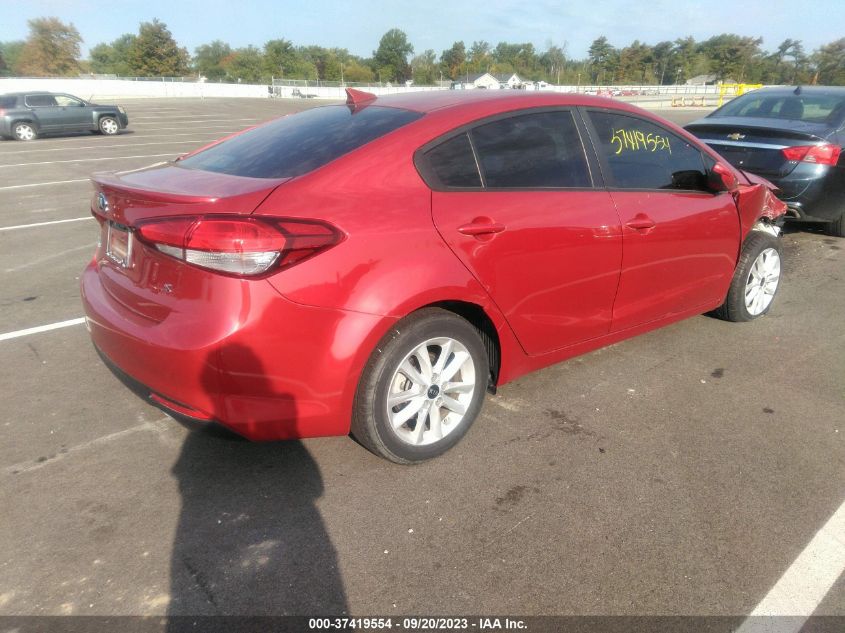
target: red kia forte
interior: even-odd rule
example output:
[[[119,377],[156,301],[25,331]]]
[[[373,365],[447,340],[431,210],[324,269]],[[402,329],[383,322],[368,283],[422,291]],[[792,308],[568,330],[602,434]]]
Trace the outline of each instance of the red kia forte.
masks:
[[[101,244],[82,277],[82,294],[92,340],[107,363],[161,407],[182,416],[219,423],[250,439],[263,440],[352,434],[367,448],[395,462],[410,463],[437,456],[458,443],[478,415],[487,392],[525,373],[708,310],[734,322],[755,319],[769,311],[780,282],[779,228],[785,208],[766,181],[739,171],[679,127],[630,105],[589,96],[478,90],[414,93],[384,98],[350,90],[347,104],[319,107],[258,126],[171,162],[135,171],[96,175],[92,209],[102,228]]]

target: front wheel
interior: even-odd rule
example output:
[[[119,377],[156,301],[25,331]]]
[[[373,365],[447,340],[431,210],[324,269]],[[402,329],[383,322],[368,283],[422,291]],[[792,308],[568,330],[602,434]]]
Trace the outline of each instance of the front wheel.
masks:
[[[752,231],[744,245],[725,301],[714,313],[717,317],[727,320],[737,322],[749,321],[761,317],[769,311],[780,285],[781,273],[782,246],[779,239],[771,234],[760,231]]]
[[[363,445],[376,454],[396,463],[409,464],[439,456],[458,443],[480,412],[488,383],[489,369],[486,351],[478,330],[465,320],[450,312],[436,308],[427,308],[413,314],[395,325],[376,347],[364,371],[357,391],[352,423],[352,435]]]
[[[99,129],[102,134],[107,135],[113,135],[117,134],[120,128],[118,123],[116,119],[112,117],[102,117],[99,122]]]

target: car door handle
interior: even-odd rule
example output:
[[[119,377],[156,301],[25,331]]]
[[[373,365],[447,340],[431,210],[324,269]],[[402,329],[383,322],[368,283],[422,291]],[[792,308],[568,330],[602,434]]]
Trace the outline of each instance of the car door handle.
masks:
[[[652,228],[656,225],[655,221],[645,214],[639,213],[631,220],[626,223],[626,226],[632,229],[639,230],[647,230]]]
[[[457,230],[462,234],[475,237],[499,233],[505,231],[505,227],[502,223],[497,223],[488,218],[475,218],[472,222],[458,227]]]

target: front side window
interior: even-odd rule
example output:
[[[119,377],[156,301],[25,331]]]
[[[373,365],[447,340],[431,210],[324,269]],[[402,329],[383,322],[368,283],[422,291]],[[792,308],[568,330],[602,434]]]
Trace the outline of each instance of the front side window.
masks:
[[[591,181],[583,147],[571,111],[555,111],[519,115],[481,125],[473,129],[471,133],[487,188],[557,188],[590,187]]]
[[[56,98],[52,95],[45,95],[29,95],[25,97],[26,105],[30,107],[53,107],[57,105]]]
[[[598,136],[598,149],[609,170],[607,179],[610,186],[625,189],[656,189],[708,191],[707,174],[702,153],[690,143],[661,126],[636,117],[606,112],[590,111],[589,115]]]
[[[61,107],[79,107],[83,105],[82,101],[73,97],[66,95],[56,95],[55,98],[56,104]]]

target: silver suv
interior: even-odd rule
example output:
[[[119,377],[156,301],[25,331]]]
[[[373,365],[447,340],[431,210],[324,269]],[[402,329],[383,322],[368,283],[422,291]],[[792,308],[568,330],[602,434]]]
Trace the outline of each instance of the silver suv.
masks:
[[[112,136],[128,126],[128,117],[122,106],[92,104],[69,94],[42,92],[21,92],[0,95],[0,136],[25,141],[32,140],[43,134],[48,134],[81,131],[92,131]]]

